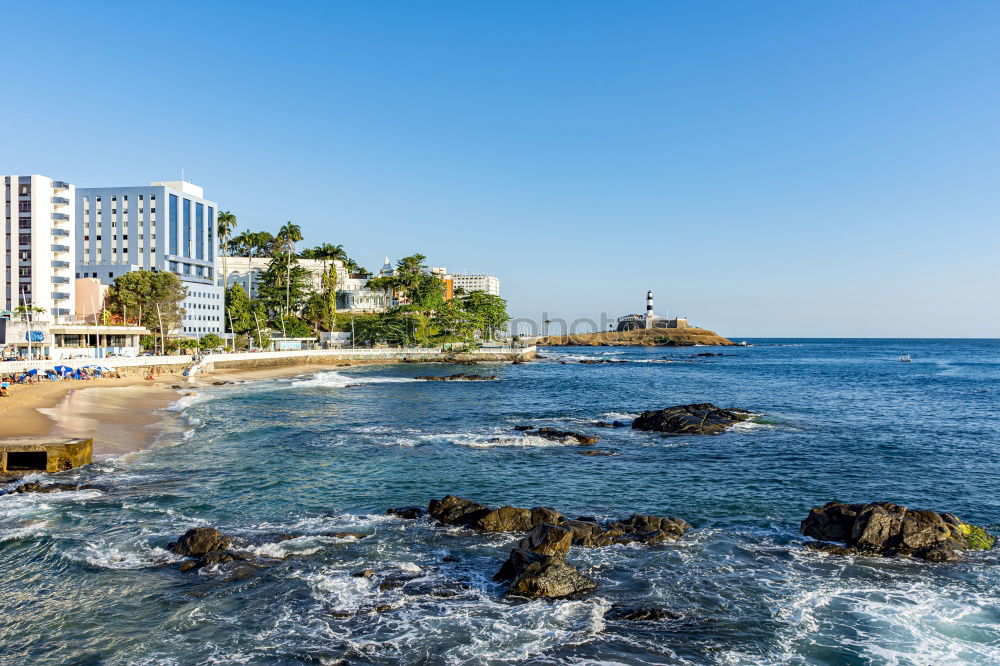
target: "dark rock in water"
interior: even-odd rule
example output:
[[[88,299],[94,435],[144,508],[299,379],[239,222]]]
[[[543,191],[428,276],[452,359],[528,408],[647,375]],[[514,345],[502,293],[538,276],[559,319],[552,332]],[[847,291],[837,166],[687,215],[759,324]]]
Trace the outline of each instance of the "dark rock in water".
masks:
[[[719,353],[703,352],[704,353],[699,353],[695,354],[695,356],[700,357],[715,357],[717,356],[720,357],[725,355],[723,353]]]
[[[473,529],[488,532],[501,532],[524,531],[530,530],[532,526],[531,509],[504,506],[487,513],[472,524]]]
[[[536,554],[516,547],[493,579],[500,581],[510,581],[506,595],[533,599],[542,598],[558,599],[578,595],[589,592],[596,588],[596,582],[580,573],[576,568],[568,564],[561,555],[551,556]]]
[[[353,577],[359,577],[368,578],[372,577],[375,573],[374,569],[367,568],[352,574]]]
[[[439,500],[430,500],[427,514],[444,524],[464,526],[483,532],[498,532],[527,531],[541,523],[559,523],[564,519],[560,513],[548,507],[536,507],[531,509],[506,506],[495,509],[464,498],[449,495]]]
[[[563,441],[570,440],[582,445],[590,445],[599,442],[600,438],[585,435],[570,431],[564,431],[549,427],[545,427],[537,429],[536,434],[544,438],[555,441]]]
[[[564,555],[568,553],[573,540],[573,534],[569,529],[555,525],[542,523],[532,528],[518,544],[517,548],[537,554],[546,555]]]
[[[448,556],[443,557],[441,561],[447,563],[455,563],[460,562],[460,559],[456,557],[451,555],[446,555]]]
[[[844,546],[824,541],[814,541],[805,543],[805,548],[819,552],[823,552],[834,555],[850,555],[855,553],[852,550]]]
[[[690,526],[680,518],[634,515],[625,521],[613,521],[603,525],[596,522],[580,520],[566,520],[561,525],[573,532],[573,544],[584,547],[601,547],[615,544],[638,543],[649,545],[657,545],[680,538]]]
[[[491,381],[499,379],[496,375],[477,375],[461,373],[445,376],[418,376],[414,379],[428,381]]]
[[[229,381],[216,381],[211,383],[213,384],[211,385],[220,386],[232,384],[235,382]]]
[[[820,507],[813,507],[809,515],[800,525],[801,534],[825,541],[845,542],[846,547],[829,546],[809,546],[816,549],[839,553],[841,549],[850,553],[883,556],[913,556],[936,562],[958,560],[960,550],[988,550],[995,545],[995,538],[983,529],[964,522],[952,514],[923,510],[911,510],[906,507],[889,503],[849,504],[832,502]]]
[[[422,517],[424,513],[424,509],[416,506],[410,506],[406,507],[402,507],[390,508],[385,512],[389,515],[394,515],[404,519],[416,519]]]
[[[448,495],[439,500],[431,500],[428,506],[427,513],[439,522],[448,525],[456,525],[470,527],[481,518],[492,511],[489,507],[469,500],[451,495]]]
[[[657,621],[680,618],[681,616],[673,612],[658,608],[636,607],[627,607],[620,604],[616,604],[604,614],[605,619],[615,621]]]
[[[669,407],[661,410],[645,411],[632,422],[632,429],[680,434],[719,434],[735,424],[750,419],[752,414],[745,410],[720,408],[710,403],[702,403]]]
[[[579,361],[580,364],[617,364],[628,363],[628,360],[616,359],[584,359]]]
[[[591,423],[595,427],[610,428],[614,428],[629,427],[631,423],[616,420],[614,421],[598,421]]]
[[[182,390],[184,387],[180,385],[172,385],[171,388],[177,390]]]
[[[378,589],[381,591],[387,591],[401,588],[409,582],[421,577],[423,574],[396,574],[387,577],[379,584]]]
[[[224,551],[230,548],[233,541],[231,537],[223,535],[218,529],[210,527],[191,528],[176,541],[168,544],[167,549],[177,554],[188,557],[201,557],[213,551]]]
[[[526,425],[515,425],[514,428],[515,431],[530,431],[535,429],[535,427],[534,426]]]
[[[614,451],[603,449],[587,449],[575,452],[582,455],[593,456],[615,456],[619,454]]]
[[[331,533],[324,533],[323,536],[331,536],[337,538],[347,538],[360,539],[365,538],[370,535],[364,533],[350,532],[333,532]]]
[[[44,485],[38,482],[28,482],[19,485],[7,494],[40,493],[44,493],[67,492],[100,488],[97,486],[85,484],[61,483],[56,483]]]

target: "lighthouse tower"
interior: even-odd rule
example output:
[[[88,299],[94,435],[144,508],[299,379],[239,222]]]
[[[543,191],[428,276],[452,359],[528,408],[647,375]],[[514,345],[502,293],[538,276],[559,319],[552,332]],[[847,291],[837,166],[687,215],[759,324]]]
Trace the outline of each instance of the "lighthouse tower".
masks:
[[[651,290],[647,292],[646,303],[645,328],[649,329],[653,328],[653,324],[655,317],[653,310],[653,293]]]

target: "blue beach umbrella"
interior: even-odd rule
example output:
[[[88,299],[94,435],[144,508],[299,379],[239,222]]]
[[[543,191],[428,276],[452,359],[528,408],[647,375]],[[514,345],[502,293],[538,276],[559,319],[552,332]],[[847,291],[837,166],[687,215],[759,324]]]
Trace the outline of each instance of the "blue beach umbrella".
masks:
[[[36,369],[31,369],[27,370],[26,374],[30,376],[34,376],[38,374],[38,370]]]
[[[57,365],[54,369],[55,372],[61,375],[64,375],[72,372],[72,368],[68,366],[64,365]]]

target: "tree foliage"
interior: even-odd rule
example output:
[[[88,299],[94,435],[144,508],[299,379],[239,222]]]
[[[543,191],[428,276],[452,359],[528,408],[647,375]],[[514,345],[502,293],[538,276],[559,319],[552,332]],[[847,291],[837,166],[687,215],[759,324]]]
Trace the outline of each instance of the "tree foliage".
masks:
[[[161,317],[164,332],[168,333],[180,329],[185,309],[181,305],[187,294],[178,276],[169,272],[157,272],[145,270],[129,272],[119,276],[108,290],[106,298],[106,309],[126,317],[128,321],[137,321],[151,330],[159,332]]]

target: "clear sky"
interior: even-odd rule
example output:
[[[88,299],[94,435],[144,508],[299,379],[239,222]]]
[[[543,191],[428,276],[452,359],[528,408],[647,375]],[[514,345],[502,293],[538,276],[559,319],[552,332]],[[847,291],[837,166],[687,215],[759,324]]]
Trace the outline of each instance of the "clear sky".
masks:
[[[238,217],[241,228],[274,230],[288,219],[301,225],[308,243],[339,242],[368,269],[417,250],[454,272],[488,272],[497,275],[515,316],[575,319],[640,311],[647,288],[655,291],[658,308],[731,336],[1000,336],[1000,2],[412,2],[66,3],[6,3],[0,102],[0,173],[40,173],[86,186],[133,185],[185,175]]]

